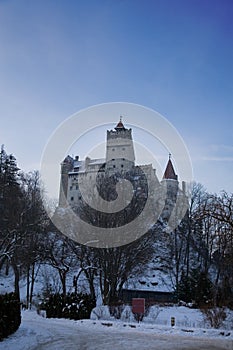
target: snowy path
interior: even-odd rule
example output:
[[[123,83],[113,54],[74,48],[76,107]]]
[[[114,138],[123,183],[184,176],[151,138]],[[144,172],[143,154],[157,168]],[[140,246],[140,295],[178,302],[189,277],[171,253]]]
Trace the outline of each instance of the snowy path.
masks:
[[[32,312],[27,311],[23,313],[23,321],[18,331],[7,339],[0,343],[0,350],[55,350],[59,349],[70,350],[131,350],[135,349],[146,350],[152,350],[156,349],[163,350],[189,350],[217,350],[226,349],[233,350],[233,340],[231,336],[227,339],[219,336],[219,331],[210,330],[211,333],[205,332],[201,338],[200,333],[191,336],[180,329],[172,329],[168,327],[154,327],[151,325],[132,326],[122,323],[114,323],[106,321],[93,321],[89,320],[79,321],[75,321],[60,319],[46,319],[39,316]],[[108,327],[109,323],[113,325]]]

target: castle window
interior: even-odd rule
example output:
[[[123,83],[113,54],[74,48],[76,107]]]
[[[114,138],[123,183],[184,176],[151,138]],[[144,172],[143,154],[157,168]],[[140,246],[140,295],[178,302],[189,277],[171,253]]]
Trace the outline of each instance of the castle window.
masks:
[[[78,190],[78,185],[76,185],[76,190]]]
[[[123,166],[125,165],[121,164],[121,168],[125,167]]]
[[[112,159],[112,161],[115,161],[115,159]]]
[[[115,148],[112,148],[112,151],[115,151]]]
[[[125,148],[123,146],[122,150],[125,151]]]
[[[70,186],[70,190],[72,190],[72,186]]]
[[[75,200],[74,199],[73,195],[71,198],[71,201]]]
[[[117,166],[113,165],[113,169],[114,168]]]

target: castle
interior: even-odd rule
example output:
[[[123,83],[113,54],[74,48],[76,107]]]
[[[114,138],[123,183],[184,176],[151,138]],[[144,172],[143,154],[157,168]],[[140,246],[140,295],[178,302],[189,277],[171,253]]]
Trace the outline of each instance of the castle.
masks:
[[[178,177],[174,169],[170,155],[161,181],[157,178],[155,169],[153,169],[152,164],[144,165],[140,165],[140,167],[135,167],[135,154],[132,133],[132,129],[126,129],[121,117],[114,130],[107,130],[107,134],[106,153],[105,158],[97,159],[91,159],[87,156],[84,160],[80,160],[78,155],[74,158],[68,155],[61,164],[60,194],[59,195],[59,207],[65,207],[68,205],[72,207],[78,207],[80,199],[79,182],[83,178],[91,180],[95,179],[98,176],[103,176],[107,174],[109,176],[119,175],[128,171],[139,168],[147,174],[151,178],[153,178],[153,183],[157,186],[163,184],[165,184],[171,200],[175,201],[178,192],[181,191],[178,186]],[[138,174],[134,172],[134,182],[137,177],[138,179]],[[184,193],[184,183],[182,183],[183,188],[182,189]]]

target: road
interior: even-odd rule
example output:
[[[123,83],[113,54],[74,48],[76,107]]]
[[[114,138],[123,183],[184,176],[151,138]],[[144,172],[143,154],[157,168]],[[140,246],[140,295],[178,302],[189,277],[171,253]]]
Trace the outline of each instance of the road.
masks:
[[[23,321],[21,326],[17,332],[6,340],[0,343],[0,350],[55,350],[59,349],[70,350],[129,350],[137,349],[142,350],[152,350],[156,349],[163,350],[220,350],[224,349],[233,350],[233,343],[232,339],[220,338],[200,338],[195,336],[175,334],[167,332],[166,334],[150,330],[141,330],[138,328],[131,328],[127,325],[119,329],[114,326],[108,327],[106,322],[105,326],[91,321],[76,322],[68,320],[46,319],[28,312],[23,317]]]

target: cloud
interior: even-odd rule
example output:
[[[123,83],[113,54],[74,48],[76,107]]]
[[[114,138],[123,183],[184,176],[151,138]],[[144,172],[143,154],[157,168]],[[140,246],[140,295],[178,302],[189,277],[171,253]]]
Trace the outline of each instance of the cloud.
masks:
[[[210,149],[215,152],[225,152],[230,153],[228,152],[232,153],[231,152],[233,153],[233,145],[217,144],[212,144],[211,146],[210,144]]]
[[[210,161],[225,162],[232,162],[233,160],[233,156],[231,157],[221,156],[223,157],[219,156],[221,157],[215,156],[203,156],[199,158],[201,159],[199,160],[206,161]]]
[[[195,145],[191,150],[191,155],[192,161],[200,161],[221,162],[232,162],[233,160],[233,147],[232,145],[220,144],[206,144],[208,145],[201,144],[203,145],[198,144],[200,145]]]

